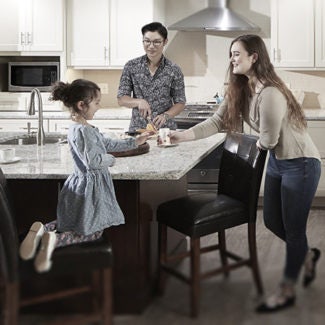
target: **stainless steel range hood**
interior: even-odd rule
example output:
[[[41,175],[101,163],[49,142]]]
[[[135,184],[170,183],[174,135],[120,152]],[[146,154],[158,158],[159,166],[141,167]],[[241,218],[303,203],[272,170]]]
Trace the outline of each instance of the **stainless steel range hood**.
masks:
[[[208,0],[208,7],[172,25],[168,26],[168,30],[196,31],[241,31],[256,32],[261,29],[257,26],[228,8],[227,3],[229,2],[226,0]]]

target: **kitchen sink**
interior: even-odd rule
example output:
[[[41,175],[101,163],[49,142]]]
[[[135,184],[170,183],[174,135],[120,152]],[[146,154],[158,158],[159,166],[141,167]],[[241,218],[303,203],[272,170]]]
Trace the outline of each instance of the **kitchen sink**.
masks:
[[[0,140],[0,145],[30,145],[37,144],[37,137],[35,136],[31,136],[25,137],[27,136],[23,136],[21,137],[16,137],[12,139],[3,141]],[[49,136],[45,136],[45,140],[44,143],[47,144],[62,143],[66,142],[66,136],[64,135],[58,135],[54,136],[48,135]]]

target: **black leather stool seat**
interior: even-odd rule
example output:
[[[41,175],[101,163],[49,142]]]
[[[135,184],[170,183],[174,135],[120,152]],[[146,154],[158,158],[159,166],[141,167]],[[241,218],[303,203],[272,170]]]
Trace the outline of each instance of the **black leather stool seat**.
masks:
[[[109,268],[113,267],[113,256],[111,244],[104,239],[100,239],[93,242],[83,243],[78,244],[55,249],[52,258],[52,267],[45,275],[52,276],[83,273],[88,273],[95,269]],[[43,276],[45,274],[40,275],[35,271],[34,260],[24,261],[20,259],[19,262],[19,269],[20,279],[23,280],[37,276]]]
[[[213,193],[205,193],[203,194],[195,194],[166,202],[160,205],[157,212],[157,220],[161,223],[166,224],[170,227],[191,237],[199,237],[213,233],[225,229],[248,222],[246,207],[242,202],[225,195],[217,195]]]

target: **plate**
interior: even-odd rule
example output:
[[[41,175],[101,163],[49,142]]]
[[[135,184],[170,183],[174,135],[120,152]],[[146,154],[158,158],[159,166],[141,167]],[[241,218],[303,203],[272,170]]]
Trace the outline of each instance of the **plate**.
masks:
[[[21,160],[23,158],[19,157],[15,157],[11,160],[8,160],[4,161],[0,160],[0,164],[9,164],[17,162]]]
[[[178,144],[161,144],[157,146],[160,147],[165,147],[163,148],[167,147],[165,148],[170,147],[178,146]]]

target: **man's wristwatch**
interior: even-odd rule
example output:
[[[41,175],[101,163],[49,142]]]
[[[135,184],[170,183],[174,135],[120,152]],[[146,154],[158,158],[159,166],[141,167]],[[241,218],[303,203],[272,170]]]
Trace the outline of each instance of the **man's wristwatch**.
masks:
[[[169,114],[167,113],[163,113],[163,116],[167,122],[170,118],[171,118]]]

